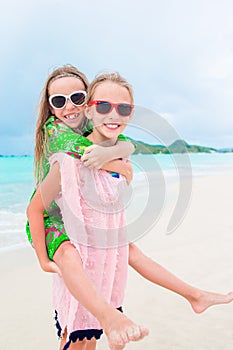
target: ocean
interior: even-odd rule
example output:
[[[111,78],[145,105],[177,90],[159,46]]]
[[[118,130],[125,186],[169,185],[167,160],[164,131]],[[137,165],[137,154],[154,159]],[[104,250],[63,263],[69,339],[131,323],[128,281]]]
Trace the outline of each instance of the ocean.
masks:
[[[34,188],[33,173],[33,157],[27,156],[13,156],[11,157],[0,157],[0,252],[6,250],[13,249],[24,246],[28,244],[25,230],[26,216],[25,211],[30,197]],[[204,176],[209,175],[224,174],[228,173],[233,174],[233,153],[214,153],[210,154],[200,153],[198,154],[180,155],[138,155],[132,156],[132,162],[135,174],[132,187],[140,187],[143,189],[147,173],[156,175],[158,172],[165,178],[178,179],[178,169],[188,168],[190,175],[190,169],[192,172],[192,176]]]

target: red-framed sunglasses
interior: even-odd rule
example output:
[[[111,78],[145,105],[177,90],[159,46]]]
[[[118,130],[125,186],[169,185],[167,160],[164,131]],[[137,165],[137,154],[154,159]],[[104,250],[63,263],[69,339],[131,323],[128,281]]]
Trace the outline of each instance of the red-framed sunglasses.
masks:
[[[106,114],[110,113],[113,109],[114,108],[120,116],[126,117],[130,116],[134,108],[134,106],[133,104],[121,103],[112,103],[107,101],[97,100],[93,100],[89,102],[88,105],[89,106],[95,105],[96,107],[96,111],[100,114]]]

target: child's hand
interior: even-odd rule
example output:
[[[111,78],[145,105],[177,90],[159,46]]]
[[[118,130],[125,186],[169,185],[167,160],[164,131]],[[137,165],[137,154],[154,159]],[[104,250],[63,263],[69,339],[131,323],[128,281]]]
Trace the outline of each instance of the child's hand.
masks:
[[[128,185],[130,184],[133,178],[133,169],[130,161],[129,161],[125,163],[125,171],[123,175],[125,176],[127,181]]]
[[[61,276],[61,272],[59,268],[55,262],[49,259],[45,262],[41,262],[40,264],[42,269],[46,272],[57,273]]]
[[[114,158],[113,152],[114,152],[111,147],[105,147],[97,145],[91,145],[85,149],[84,155],[81,157],[81,161],[85,164],[84,165],[90,168],[99,169],[103,167],[103,165],[109,161]]]

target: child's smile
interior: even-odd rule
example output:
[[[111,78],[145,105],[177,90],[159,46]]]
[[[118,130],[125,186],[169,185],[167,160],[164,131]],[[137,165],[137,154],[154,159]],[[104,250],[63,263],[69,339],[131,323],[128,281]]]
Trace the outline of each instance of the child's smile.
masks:
[[[116,129],[120,128],[121,125],[119,124],[107,123],[102,124],[107,128],[114,131],[114,130],[118,130]]]

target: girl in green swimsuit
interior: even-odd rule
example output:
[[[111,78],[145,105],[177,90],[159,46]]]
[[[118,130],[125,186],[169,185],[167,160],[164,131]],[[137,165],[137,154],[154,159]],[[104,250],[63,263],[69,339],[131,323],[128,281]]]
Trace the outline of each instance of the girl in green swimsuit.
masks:
[[[112,147],[91,146],[93,143],[81,134],[88,135],[92,130],[82,110],[85,104],[86,92],[89,85],[88,81],[85,75],[72,66],[67,65],[55,70],[48,78],[42,94],[36,133],[35,162],[35,171],[36,185],[40,184],[49,172],[49,158],[53,153],[64,152],[73,157],[81,159],[85,161],[85,165],[115,171],[124,175],[130,180],[132,173],[131,167],[119,160],[109,161],[122,157],[128,157],[134,150],[134,146],[122,135],[119,136],[117,144]],[[55,252],[62,242],[69,241],[60,213],[60,211],[55,202],[52,202],[48,210],[44,211],[44,223],[48,256],[52,260]],[[68,84],[74,84],[74,92],[68,97],[62,94],[56,94],[49,97],[49,92],[54,84],[61,85],[65,78]],[[26,228],[26,233],[31,244],[33,244],[29,224],[27,221]],[[103,159],[105,163],[110,162],[103,166]],[[70,111],[67,103],[68,101],[70,105]],[[51,114],[59,115],[57,117]],[[87,153],[84,155],[85,149]],[[63,113],[64,109],[66,114]],[[64,91],[62,86],[62,92]],[[32,197],[34,196],[34,190]]]

